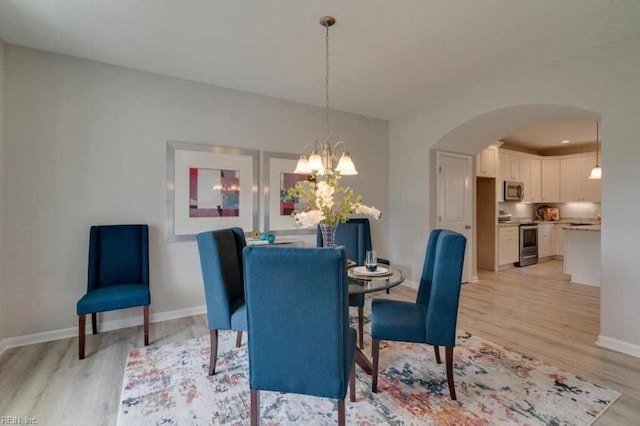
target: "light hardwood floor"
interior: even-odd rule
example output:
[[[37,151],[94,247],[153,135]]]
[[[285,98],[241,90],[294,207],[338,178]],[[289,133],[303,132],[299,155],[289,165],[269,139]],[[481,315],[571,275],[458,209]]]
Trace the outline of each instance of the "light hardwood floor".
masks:
[[[517,268],[497,273],[480,271],[480,282],[464,285],[460,304],[458,328],[482,337],[622,392],[623,396],[598,420],[597,425],[640,425],[640,360],[595,346],[599,328],[599,289],[570,283],[562,277],[562,262],[552,261],[524,268]],[[29,416],[37,419],[39,425],[84,424],[115,424],[126,357],[130,348],[142,345],[142,330],[140,326],[87,337],[87,358],[81,362],[77,358],[77,339],[67,339],[10,349],[0,357],[0,416]],[[151,324],[151,341],[155,346],[208,334],[205,316],[199,316]],[[378,293],[374,297],[387,297],[415,301],[415,290],[402,286],[394,289],[389,297]]]

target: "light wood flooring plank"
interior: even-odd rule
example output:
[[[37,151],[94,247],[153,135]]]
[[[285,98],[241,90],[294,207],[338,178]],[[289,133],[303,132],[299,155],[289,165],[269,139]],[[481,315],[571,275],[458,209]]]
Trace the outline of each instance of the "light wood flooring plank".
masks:
[[[594,343],[599,332],[599,288],[569,283],[562,273],[562,263],[557,260],[527,267],[498,272],[480,271],[480,282],[463,285],[459,314],[458,327],[517,352],[523,353],[622,392],[623,396],[598,420],[597,425],[637,425],[640,414],[640,359],[597,347]],[[32,416],[41,424],[96,424],[113,425],[116,421],[126,357],[131,348],[143,346],[142,326],[87,336],[87,358],[83,361],[77,360],[77,338],[43,343],[7,350],[0,358],[0,415]],[[151,324],[151,343],[157,345],[208,335],[205,315]],[[373,296],[414,301],[415,290],[401,286],[394,288],[389,296],[379,292]]]

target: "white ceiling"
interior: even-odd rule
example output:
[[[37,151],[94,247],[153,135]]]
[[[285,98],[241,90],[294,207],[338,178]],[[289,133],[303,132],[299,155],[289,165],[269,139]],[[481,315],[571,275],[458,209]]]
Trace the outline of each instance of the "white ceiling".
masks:
[[[596,141],[596,121],[563,121],[548,123],[524,128],[500,139],[508,144],[536,150],[560,147],[564,145],[579,145],[588,143],[592,143]],[[571,141],[566,144],[560,143],[565,140]]]
[[[389,119],[412,113],[456,90],[465,90],[478,83],[522,73],[609,42],[640,32],[640,0],[399,0],[281,0],[277,1],[251,0],[116,0],[102,1],[70,0],[1,0],[0,5],[0,37],[6,42],[256,93],[316,105],[324,104],[324,33],[318,22],[320,16],[330,14],[338,19],[331,31],[332,109]]]

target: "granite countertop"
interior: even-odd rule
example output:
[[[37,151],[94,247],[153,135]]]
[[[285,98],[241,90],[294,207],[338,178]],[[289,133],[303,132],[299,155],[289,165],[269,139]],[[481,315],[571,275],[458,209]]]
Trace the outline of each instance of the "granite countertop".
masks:
[[[599,224],[595,225],[589,225],[571,226],[571,225],[563,227],[564,230],[579,231],[585,231],[600,232],[601,230],[601,226],[602,225]]]
[[[599,231],[600,229],[600,222],[596,220],[581,218],[567,218],[557,221],[553,221],[535,220],[523,218],[515,218],[508,222],[499,222],[497,226],[502,227],[518,226],[522,224],[554,225],[557,224],[562,225],[566,225],[579,223],[584,225],[578,225],[568,226],[562,229],[572,228],[573,229],[590,228],[584,230]]]

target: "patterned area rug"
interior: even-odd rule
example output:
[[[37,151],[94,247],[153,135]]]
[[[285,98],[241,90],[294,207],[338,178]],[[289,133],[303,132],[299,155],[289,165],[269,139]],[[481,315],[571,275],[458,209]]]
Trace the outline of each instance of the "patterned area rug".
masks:
[[[458,401],[450,401],[444,364],[436,365],[432,346],[387,342],[381,345],[379,387],[377,395],[370,392],[370,377],[357,366],[357,399],[355,403],[346,402],[347,424],[362,425],[392,424],[399,425],[453,424],[458,425],[590,425],[622,394],[509,350],[467,333],[459,333],[454,354],[455,379]],[[246,347],[235,348],[235,333],[221,332],[216,376],[208,377],[209,345],[208,336],[177,343],[131,350],[127,360],[117,425],[240,425],[249,423],[248,361]],[[336,404],[331,400],[299,395],[261,392],[261,418],[264,425],[337,424]],[[370,353],[370,348],[365,347],[365,353]]]

